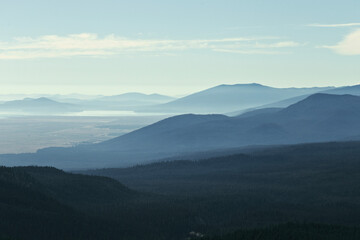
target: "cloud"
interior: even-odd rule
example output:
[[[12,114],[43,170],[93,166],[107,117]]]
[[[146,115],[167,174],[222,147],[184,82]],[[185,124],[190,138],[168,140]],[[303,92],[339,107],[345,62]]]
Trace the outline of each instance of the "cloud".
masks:
[[[307,26],[315,27],[319,27],[332,28],[341,27],[345,27],[360,26],[360,23],[347,23],[343,24],[310,24]]]
[[[246,50],[228,49],[214,49],[214,51],[218,52],[231,53],[235,53],[249,55],[255,55],[253,54],[260,55],[272,55],[285,54],[289,54],[289,52],[277,51],[273,51],[255,50]]]
[[[304,45],[297,42],[291,41],[281,41],[283,42],[279,42],[267,44],[256,43],[256,47],[259,48],[280,48],[297,47],[303,45]]]
[[[360,55],[360,29],[357,29],[345,37],[342,41],[335,45],[331,46],[323,46],[323,48],[326,48],[331,49],[337,53],[343,55]]]
[[[100,38],[96,34],[88,33],[82,33],[80,34],[73,34],[64,36],[52,35],[41,36],[36,38],[26,37],[15,38],[10,42],[0,42],[0,59],[21,59],[44,58],[75,57],[73,56],[92,56],[103,57],[134,52],[148,52],[169,54],[169,52],[196,49],[201,49],[213,51],[218,51],[218,49],[225,49],[240,53],[249,54],[252,52],[255,54],[275,54],[275,51],[256,51],[253,49],[266,49],[295,47],[301,44],[292,41],[284,42],[271,42],[277,38],[271,37],[245,38],[241,37],[237,38],[207,39],[180,40],[158,39],[132,39],[111,35]]]

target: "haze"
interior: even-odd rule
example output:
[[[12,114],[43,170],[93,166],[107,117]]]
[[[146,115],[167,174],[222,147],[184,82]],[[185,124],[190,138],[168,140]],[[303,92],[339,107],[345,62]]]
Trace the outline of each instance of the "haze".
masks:
[[[0,240],[274,240],[360,240],[360,0],[301,0],[180,0],[0,0]]]
[[[175,96],[188,94],[217,85],[254,82],[275,87],[298,87],[354,85],[359,82],[360,24],[358,13],[360,6],[359,1],[296,1],[291,3],[279,0],[269,1],[170,1],[166,0],[152,1],[139,0],[135,1],[115,1],[111,0],[97,1],[48,1],[44,0],[24,1],[5,1],[0,2],[0,93],[25,93],[60,94],[77,93],[111,95],[128,92],[158,93]]]

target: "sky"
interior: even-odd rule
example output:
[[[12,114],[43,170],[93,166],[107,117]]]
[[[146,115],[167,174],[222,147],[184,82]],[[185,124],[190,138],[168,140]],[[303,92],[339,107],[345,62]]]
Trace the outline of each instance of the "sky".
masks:
[[[275,87],[298,87],[355,85],[360,83],[360,0],[293,0],[181,0],[85,0],[0,0],[0,94],[38,93],[59,94],[77,93],[110,95],[131,92],[157,93],[178,96],[222,84],[258,83]]]

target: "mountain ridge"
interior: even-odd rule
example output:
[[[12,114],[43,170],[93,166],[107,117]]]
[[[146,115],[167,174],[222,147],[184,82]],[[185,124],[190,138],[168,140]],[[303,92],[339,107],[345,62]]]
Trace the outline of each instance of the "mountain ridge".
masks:
[[[190,112],[195,113],[218,113],[222,114],[228,112],[239,110],[241,108],[245,109],[248,108],[255,107],[291,97],[302,95],[307,93],[311,94],[325,90],[332,89],[332,87],[314,88],[275,88],[255,83],[248,84],[238,84],[230,85],[224,84],[212,87],[186,96],[164,104],[157,106],[157,110],[165,111],[182,112],[186,113]]]

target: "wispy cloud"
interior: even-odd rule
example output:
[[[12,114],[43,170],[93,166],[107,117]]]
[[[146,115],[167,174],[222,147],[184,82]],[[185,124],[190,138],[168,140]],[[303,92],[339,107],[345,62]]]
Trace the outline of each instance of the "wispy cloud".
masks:
[[[310,24],[307,26],[313,27],[317,27],[332,28],[343,27],[347,27],[360,26],[360,23],[344,23],[340,24]]]
[[[279,41],[281,42],[269,43],[264,43],[256,42],[249,44],[241,44],[231,45],[225,46],[221,48],[215,48],[212,50],[219,52],[237,53],[240,54],[260,54],[267,55],[284,54],[288,54],[292,52],[284,51],[281,49],[285,48],[290,48],[294,47],[303,46],[304,44],[292,41]]]
[[[331,49],[334,51],[339,54],[344,55],[360,55],[360,29],[358,29],[354,31],[346,36],[345,37],[344,39],[335,45],[331,46],[323,46],[321,47]]]
[[[174,51],[182,51],[192,49],[203,49],[213,51],[217,51],[220,49],[225,49],[240,53],[249,54],[252,52],[255,54],[277,54],[273,51],[266,51],[265,49],[297,47],[301,44],[290,41],[278,41],[275,37],[237,38],[207,39],[180,40],[158,39],[153,40],[143,39],[132,39],[111,35],[100,38],[96,34],[84,33],[64,36],[52,35],[41,36],[36,38],[26,37],[16,38],[10,42],[0,42],[0,59],[20,59],[43,58],[52,58],[82,56],[107,56],[133,52],[144,52],[167,53]],[[257,49],[263,49],[262,51],[254,51]]]
[[[214,51],[219,52],[229,53],[233,53],[249,55],[255,55],[253,54],[260,55],[274,55],[285,54],[289,54],[289,52],[279,51],[272,51],[266,50],[268,51],[260,50],[254,50],[256,49],[250,50],[246,50],[228,49],[214,49]]]

